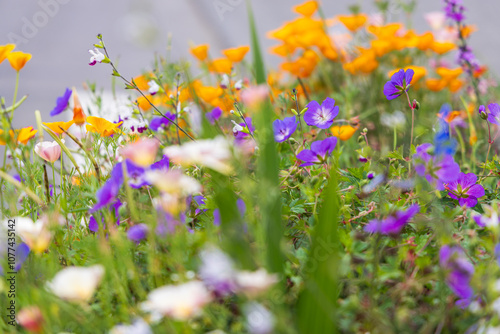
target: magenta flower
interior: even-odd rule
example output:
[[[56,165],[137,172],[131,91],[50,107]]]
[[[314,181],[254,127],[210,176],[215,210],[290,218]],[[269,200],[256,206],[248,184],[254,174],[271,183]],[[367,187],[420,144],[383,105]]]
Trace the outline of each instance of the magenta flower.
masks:
[[[72,90],[68,88],[66,88],[66,90],[63,96],[57,98],[56,103],[56,105],[52,111],[50,112],[50,116],[55,116],[59,114],[65,110],[68,106],[69,102],[69,100],[72,94]]]
[[[90,61],[89,64],[90,66],[94,66],[97,62],[100,63],[102,63],[106,58],[106,56],[100,52],[97,48],[92,49],[94,50],[89,50],[89,52],[91,55]]]
[[[460,206],[474,207],[477,203],[479,198],[485,196],[485,191],[482,185],[476,184],[477,180],[477,176],[473,173],[460,173],[458,180],[457,180],[446,185],[445,188],[449,191],[448,195],[454,199],[458,200]]]
[[[306,149],[301,151],[297,156],[298,160],[299,159],[305,162],[299,166],[301,167],[308,166],[316,164],[320,164],[325,163],[327,159],[331,154],[336,146],[337,142],[337,137],[329,137],[321,141],[316,141],[311,144],[311,149],[309,150]]]
[[[286,118],[283,121],[278,119],[273,122],[273,127],[275,140],[278,142],[283,142],[290,138],[290,137],[296,130],[298,123],[295,116],[290,117]]]
[[[383,220],[372,220],[365,226],[364,231],[371,233],[378,233],[386,235],[398,235],[403,228],[419,210],[419,204],[414,204],[404,211],[397,212]]]
[[[446,278],[446,282],[455,295],[456,295],[461,299],[457,301],[458,306],[466,307],[471,301],[474,295],[474,292],[470,284],[471,279],[474,272],[474,265],[468,261],[462,249],[457,246],[450,246],[446,245],[441,248],[439,255],[440,265],[443,269],[448,271]]]
[[[398,72],[394,73],[389,81],[384,85],[384,91],[383,89],[384,94],[388,100],[392,100],[398,97],[409,90],[410,85],[413,78],[414,72],[412,69],[405,70],[401,68]]]
[[[216,107],[211,111],[206,113],[205,116],[209,122],[213,125],[214,125],[216,121],[220,118],[222,114],[222,110],[220,107]]]
[[[307,106],[307,110],[304,115],[304,121],[310,126],[315,126],[322,129],[328,129],[333,123],[334,118],[338,115],[339,111],[339,107],[335,105],[335,100],[331,98],[327,97],[320,106],[318,102],[313,100]]]

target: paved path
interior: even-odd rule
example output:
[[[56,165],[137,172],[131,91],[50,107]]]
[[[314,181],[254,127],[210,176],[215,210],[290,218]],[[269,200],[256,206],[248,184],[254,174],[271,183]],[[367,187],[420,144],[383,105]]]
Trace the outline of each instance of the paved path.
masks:
[[[208,43],[213,47],[212,54],[216,55],[220,49],[249,43],[245,4],[243,0],[86,0],[2,0],[0,4],[0,44],[4,44],[13,38],[18,40],[19,49],[33,54],[33,58],[21,74],[20,95],[30,93],[29,99],[17,113],[14,122],[15,126],[34,125],[33,110],[40,109],[46,118],[57,97],[64,91],[65,87],[80,86],[84,81],[97,82],[100,87],[108,88],[110,84],[110,69],[106,66],[87,66],[89,56],[87,51],[96,40],[95,34],[102,33],[113,56],[120,56],[119,67],[124,74],[129,77],[136,75],[143,69],[148,69],[153,59],[154,52],[164,53],[168,36],[172,33],[172,58],[188,57],[188,42]],[[465,0],[465,4],[469,9],[467,20],[477,25],[480,30],[473,38],[472,44],[478,56],[493,68],[496,73],[500,73],[499,42],[500,22],[497,17],[500,10],[500,0]],[[296,15],[289,9],[302,0],[252,0],[262,43],[266,49],[275,43],[265,38],[265,32],[275,28]],[[0,65],[0,96],[5,96],[9,102],[12,98],[15,74],[7,63]],[[426,25],[421,16],[426,12],[440,10],[442,6],[440,0],[419,0],[414,22],[417,29],[424,30]],[[352,0],[323,0],[324,11],[328,17],[347,12],[348,5],[356,2]],[[372,1],[356,1],[373,13]],[[392,10],[394,19],[402,18],[398,10]],[[267,62],[272,64],[278,61],[274,56],[268,56]]]

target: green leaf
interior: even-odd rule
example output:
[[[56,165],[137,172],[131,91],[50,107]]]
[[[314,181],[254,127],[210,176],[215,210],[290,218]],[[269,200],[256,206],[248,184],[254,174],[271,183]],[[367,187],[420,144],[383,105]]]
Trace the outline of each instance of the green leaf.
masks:
[[[266,73],[265,69],[262,55],[256,27],[253,12],[251,5],[251,1],[247,0],[247,8],[250,28],[251,38],[251,45],[254,61],[255,77],[257,84],[266,84]]]

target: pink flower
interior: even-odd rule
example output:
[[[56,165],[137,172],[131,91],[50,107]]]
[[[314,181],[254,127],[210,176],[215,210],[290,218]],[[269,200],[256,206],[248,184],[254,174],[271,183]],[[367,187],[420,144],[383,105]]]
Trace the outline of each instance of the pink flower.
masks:
[[[59,158],[61,154],[61,148],[57,142],[51,142],[46,141],[38,143],[37,143],[35,147],[35,153],[37,154],[43,159],[47,161],[52,163],[59,159]]]
[[[429,25],[434,31],[438,31],[444,28],[446,23],[446,14],[440,11],[435,11],[437,12],[430,12],[424,15],[425,20],[426,20]]]
[[[267,85],[260,85],[256,86],[252,86],[247,88],[241,92],[241,99],[244,104],[249,107],[255,107],[266,99],[269,93],[269,91]]]
[[[129,144],[120,151],[121,154],[124,158],[129,159],[135,164],[139,166],[146,167],[152,164],[155,160],[158,148],[159,148],[159,141],[154,139],[143,139],[136,142]]]
[[[21,309],[18,315],[17,319],[20,325],[30,332],[35,332],[37,333],[42,331],[42,327],[44,320],[43,316],[40,310],[37,306],[29,306]]]

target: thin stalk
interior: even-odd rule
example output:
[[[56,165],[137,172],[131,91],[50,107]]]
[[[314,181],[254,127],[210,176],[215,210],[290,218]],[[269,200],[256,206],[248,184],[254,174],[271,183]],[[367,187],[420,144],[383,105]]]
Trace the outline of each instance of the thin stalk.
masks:
[[[52,170],[52,174],[53,180],[52,179],[53,185],[54,198],[56,198],[56,186],[55,171],[54,164],[52,161],[51,166]],[[62,174],[62,171],[61,172]]]
[[[16,74],[16,78],[14,94],[13,101],[12,105],[14,106],[16,103],[18,91],[19,81],[19,75],[20,71],[17,71]],[[14,108],[11,113],[11,119],[13,119]]]

